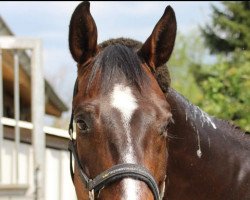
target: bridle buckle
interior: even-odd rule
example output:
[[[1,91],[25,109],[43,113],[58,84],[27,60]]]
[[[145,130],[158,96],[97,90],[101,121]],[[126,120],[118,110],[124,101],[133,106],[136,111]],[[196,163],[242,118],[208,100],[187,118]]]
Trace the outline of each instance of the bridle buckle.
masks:
[[[89,191],[89,200],[94,200],[95,198],[94,193],[94,189],[93,189]]]

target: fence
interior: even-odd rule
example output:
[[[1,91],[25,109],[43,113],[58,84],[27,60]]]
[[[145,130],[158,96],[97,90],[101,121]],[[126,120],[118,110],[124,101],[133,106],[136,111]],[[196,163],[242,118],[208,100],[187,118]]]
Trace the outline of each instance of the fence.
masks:
[[[2,36],[0,39],[0,199],[8,200],[19,199],[49,200],[76,199],[72,183],[71,182],[69,172],[69,156],[67,150],[56,145],[58,141],[67,142],[68,137],[66,132],[44,126],[45,99],[44,82],[42,67],[42,48],[41,41],[36,39],[22,38],[18,38],[10,36]],[[31,98],[31,123],[20,121],[20,104],[19,65],[20,63],[19,58],[20,50],[23,51],[29,50],[31,52],[30,56]],[[13,57],[14,69],[14,119],[4,118],[3,115],[3,67],[2,63],[3,59],[2,50],[12,50],[14,55]],[[14,129],[14,137],[7,134],[10,128]],[[26,132],[28,129],[31,133]],[[54,179],[58,180],[55,183]],[[51,144],[53,140],[53,145]]]

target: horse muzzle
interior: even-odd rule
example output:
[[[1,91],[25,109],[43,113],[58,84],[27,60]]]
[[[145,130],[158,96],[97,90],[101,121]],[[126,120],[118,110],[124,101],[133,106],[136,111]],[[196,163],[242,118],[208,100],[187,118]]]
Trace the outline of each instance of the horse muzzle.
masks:
[[[137,164],[124,163],[122,164],[115,165],[107,170],[98,175],[93,179],[91,179],[85,174],[81,165],[75,149],[75,145],[74,144],[75,140],[71,139],[69,142],[70,160],[70,168],[72,181],[74,182],[74,175],[72,163],[72,155],[74,156],[75,162],[79,170],[79,173],[81,180],[89,191],[89,198],[90,200],[94,200],[95,198],[95,194],[99,192],[101,189],[118,180],[120,180],[124,178],[131,178],[142,181],[147,184],[148,188],[149,187],[153,194],[155,200],[161,200],[162,198],[159,191],[158,186],[154,178],[149,171],[149,170],[142,166]]]

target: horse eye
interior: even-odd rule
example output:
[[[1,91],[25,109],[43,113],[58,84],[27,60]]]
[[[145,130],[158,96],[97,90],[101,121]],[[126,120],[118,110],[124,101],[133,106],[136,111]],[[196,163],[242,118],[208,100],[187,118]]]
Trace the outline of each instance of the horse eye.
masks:
[[[161,135],[167,136],[168,132],[167,134],[169,128],[171,124],[172,122],[173,124],[173,120],[171,117],[167,123],[165,123],[165,124],[161,129]]]
[[[88,132],[89,130],[89,128],[85,121],[81,120],[78,120],[76,123],[79,129],[83,132]]]

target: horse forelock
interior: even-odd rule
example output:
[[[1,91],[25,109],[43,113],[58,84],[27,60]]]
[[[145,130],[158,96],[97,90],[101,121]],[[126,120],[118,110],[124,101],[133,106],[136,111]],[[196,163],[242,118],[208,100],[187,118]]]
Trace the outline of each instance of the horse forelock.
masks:
[[[128,85],[137,87],[138,90],[141,90],[149,80],[144,70],[142,69],[140,60],[136,53],[130,48],[124,45],[117,43],[109,43],[103,50],[98,53],[94,60],[87,85],[88,85],[87,89],[88,91],[96,78],[98,73],[100,74],[99,80],[101,92],[105,93],[113,88],[111,87],[116,83],[124,82],[125,81]]]
[[[141,90],[143,79],[145,79],[145,73],[140,68],[141,61],[140,60],[136,53],[141,47],[142,43],[136,40],[121,37],[116,39],[110,39],[103,42],[98,45],[100,52],[95,58],[95,63],[93,68],[91,74],[88,84],[88,88],[91,86],[92,82],[96,75],[99,69],[104,69],[105,74],[101,80],[105,82],[111,79],[108,77],[113,77],[115,71],[118,69],[123,72],[128,79],[132,78],[132,82]],[[171,82],[170,75],[168,69],[166,65],[163,65],[157,68],[154,75],[160,87],[165,94],[166,94]],[[120,64],[118,68],[113,66],[118,58],[120,60]],[[108,84],[102,84],[103,87],[110,85]],[[102,66],[100,64],[106,64]]]

